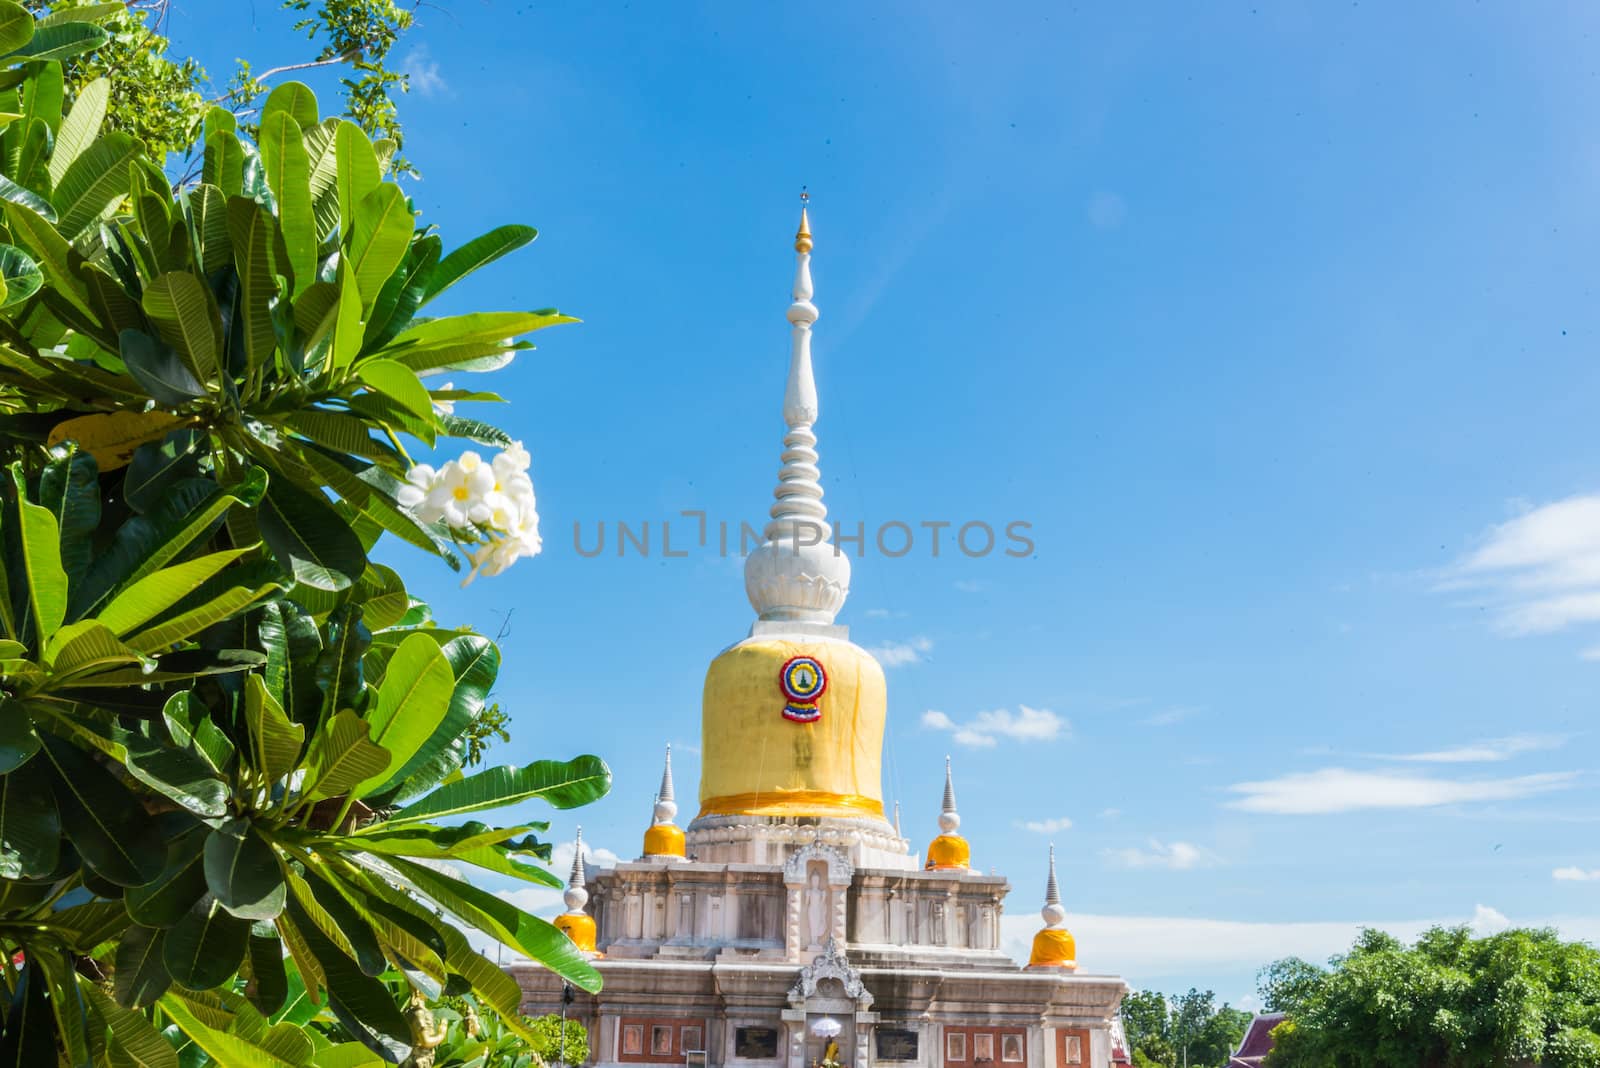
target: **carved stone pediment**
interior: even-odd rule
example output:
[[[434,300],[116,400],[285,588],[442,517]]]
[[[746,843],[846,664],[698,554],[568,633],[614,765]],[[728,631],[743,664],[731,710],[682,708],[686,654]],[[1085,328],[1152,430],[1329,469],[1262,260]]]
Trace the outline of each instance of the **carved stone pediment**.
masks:
[[[827,979],[837,979],[842,985],[846,996],[857,1002],[859,1008],[866,1009],[873,1003],[873,996],[865,987],[858,970],[850,964],[837,940],[830,938],[821,953],[802,969],[788,995],[790,1004],[801,1007],[807,999],[817,996],[819,983]]]
[[[823,861],[827,867],[827,883],[831,886],[849,886],[853,875],[853,866],[842,851],[832,846],[823,844],[819,839],[797,849],[786,860],[784,868],[784,880],[787,885],[802,885],[806,882],[809,865],[814,861]]]

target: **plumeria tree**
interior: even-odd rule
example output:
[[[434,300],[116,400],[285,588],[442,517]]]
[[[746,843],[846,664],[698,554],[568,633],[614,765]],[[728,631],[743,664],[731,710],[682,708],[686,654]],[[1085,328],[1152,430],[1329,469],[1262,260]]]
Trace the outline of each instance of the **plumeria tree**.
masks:
[[[348,120],[322,118],[309,88],[286,83],[264,100],[256,137],[242,137],[233,114],[216,108],[204,121],[199,179],[175,190],[139,139],[104,124],[113,84],[100,79],[68,92],[61,64],[102,39],[93,22],[36,18],[13,0],[0,0],[0,926],[0,1065],[183,1064],[351,1066],[403,1059],[419,1037],[385,983],[402,983],[422,996],[469,993],[526,1039],[516,983],[471,948],[464,927],[511,945],[591,991],[599,976],[556,929],[475,885],[469,867],[555,887],[543,821],[491,827],[479,814],[535,798],[564,809],[602,796],[611,776],[595,756],[479,770],[464,765],[500,661],[494,641],[440,625],[372,550],[387,535],[471,575],[497,573],[539,547],[527,451],[489,423],[457,414],[454,405],[501,398],[437,383],[437,376],[496,370],[529,346],[528,333],[571,320],[547,308],[428,317],[428,305],[472,272],[531,242],[533,229],[508,225],[448,250],[393,179],[391,149]],[[435,468],[413,462],[416,448],[449,448],[449,438],[474,446]],[[341,1041],[300,1025],[319,1015],[339,1021]]]

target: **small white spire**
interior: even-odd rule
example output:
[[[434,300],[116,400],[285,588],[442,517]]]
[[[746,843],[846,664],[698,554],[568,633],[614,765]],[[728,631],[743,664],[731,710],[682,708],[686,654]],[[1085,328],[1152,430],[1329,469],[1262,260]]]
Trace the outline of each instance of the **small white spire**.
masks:
[[[660,789],[654,807],[654,823],[659,824],[671,824],[679,810],[675,802],[671,762],[671,748],[670,743],[666,747],[665,764]]]
[[[950,756],[946,756],[946,772],[941,814],[939,818],[939,824],[941,831],[947,834],[954,834],[960,826],[960,819],[956,806]]]
[[[569,912],[581,912],[587,903],[588,894],[585,888],[586,881],[581,826],[576,828],[574,858],[567,889],[562,897]]]
[[[1041,911],[1041,915],[1047,926],[1053,928],[1061,926],[1065,922],[1066,913],[1060,897],[1055,865],[1055,853],[1053,843],[1049,849],[1048,873],[1045,897],[1045,904]]]
[[[903,838],[901,827],[901,809],[900,802],[896,800],[893,806],[893,825],[895,834],[897,838]]]
[[[746,593],[761,620],[831,624],[848,595],[850,560],[830,543],[831,529],[827,522],[813,427],[820,412],[812,367],[811,330],[818,318],[809,264],[813,245],[805,203],[810,198],[802,191],[802,215],[795,242],[797,265],[790,306],[785,314],[791,326],[791,352],[783,409],[787,430],[778,481],[763,542],[745,561]]]

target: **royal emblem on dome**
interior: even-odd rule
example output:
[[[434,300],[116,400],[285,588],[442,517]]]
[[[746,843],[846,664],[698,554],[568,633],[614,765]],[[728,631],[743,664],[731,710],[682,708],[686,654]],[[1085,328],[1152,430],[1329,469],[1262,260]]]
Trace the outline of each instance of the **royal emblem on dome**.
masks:
[[[786,661],[780,671],[780,687],[787,700],[783,712],[784,718],[797,722],[814,722],[821,717],[819,701],[826,689],[827,680],[825,671],[820,661],[810,656],[797,656]]]

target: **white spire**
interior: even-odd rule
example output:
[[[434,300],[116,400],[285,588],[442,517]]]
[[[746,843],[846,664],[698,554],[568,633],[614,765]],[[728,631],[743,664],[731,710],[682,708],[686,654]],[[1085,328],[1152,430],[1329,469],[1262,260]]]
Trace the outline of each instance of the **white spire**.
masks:
[[[820,313],[812,302],[813,289],[809,263],[813,243],[804,206],[795,243],[798,264],[787,318],[791,325],[791,354],[783,408],[787,428],[779,478],[764,541],[745,561],[746,593],[761,620],[831,624],[848,594],[850,560],[830,543],[813,428],[819,413],[818,397],[812,370],[811,333]]]
[[[960,825],[960,818],[956,806],[951,767],[951,759],[947,755],[945,782],[941,814],[939,818],[939,824],[941,831],[947,834],[954,834]]]
[[[563,900],[569,912],[581,912],[588,901],[588,894],[585,888],[586,883],[581,830],[581,825],[576,830],[575,846],[573,864],[569,878],[568,887],[564,893]]]
[[[1049,859],[1048,874],[1044,906],[1041,911],[1041,916],[1048,927],[1057,927],[1065,922],[1066,912],[1061,902],[1056,874],[1054,844],[1049,847]]]
[[[893,806],[893,825],[895,834],[897,838],[902,838],[900,803],[897,799]]]
[[[671,763],[671,747],[669,742],[666,748],[665,764],[659,793],[654,806],[654,823],[659,824],[671,824],[678,811],[678,807],[675,802]]]

